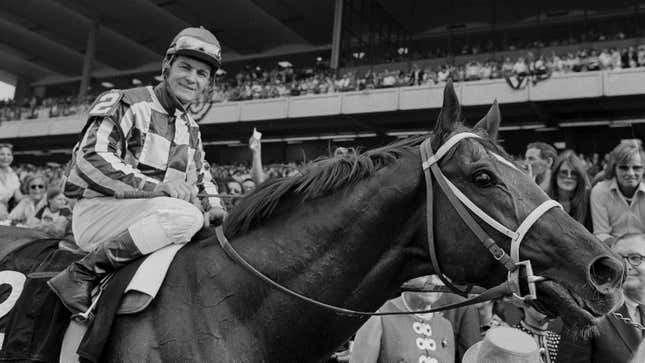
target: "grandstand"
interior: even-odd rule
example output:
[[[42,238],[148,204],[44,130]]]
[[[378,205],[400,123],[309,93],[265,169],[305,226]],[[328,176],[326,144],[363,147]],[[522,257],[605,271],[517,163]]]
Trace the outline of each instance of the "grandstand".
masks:
[[[442,86],[448,76],[455,80],[467,121],[475,122],[495,98],[500,102],[503,116],[502,143],[513,154],[521,154],[529,141],[543,140],[584,153],[606,152],[622,138],[644,138],[645,126],[645,3],[637,1],[543,1],[528,6],[523,2],[503,0],[454,0],[442,2],[409,0],[255,1],[117,0],[90,4],[80,0],[5,0],[0,3],[0,81],[16,84],[16,98],[0,106],[0,142],[14,143],[17,162],[65,161],[85,120],[84,112],[91,99],[104,90],[154,84],[159,80],[161,58],[172,35],[187,25],[203,25],[213,31],[223,43],[224,63],[214,94],[192,110],[200,121],[209,161],[224,164],[249,160],[245,143],[254,126],[263,132],[265,162],[303,161],[328,154],[337,146],[373,146],[430,129],[440,107]]]

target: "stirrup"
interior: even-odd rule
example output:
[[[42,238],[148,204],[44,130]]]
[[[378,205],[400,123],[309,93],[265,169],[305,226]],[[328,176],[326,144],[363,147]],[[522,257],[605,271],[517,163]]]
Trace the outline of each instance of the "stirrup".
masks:
[[[101,280],[101,282],[94,288],[94,292],[92,294],[92,300],[91,304],[85,312],[74,313],[71,317],[71,319],[80,324],[88,324],[94,320],[95,316],[94,312],[96,308],[104,290],[108,283],[111,279],[114,273],[111,273]]]
[[[74,322],[84,325],[88,325],[94,320],[95,316],[92,311],[92,307],[90,307],[86,312],[82,313],[77,313],[72,315],[71,318]]]

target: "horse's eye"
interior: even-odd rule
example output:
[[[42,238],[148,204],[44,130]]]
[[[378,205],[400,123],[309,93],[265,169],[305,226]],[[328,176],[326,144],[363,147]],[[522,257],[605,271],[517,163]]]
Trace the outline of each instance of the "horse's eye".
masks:
[[[490,172],[486,171],[477,171],[473,176],[473,181],[477,186],[482,187],[488,187],[494,185],[495,182],[494,177]]]

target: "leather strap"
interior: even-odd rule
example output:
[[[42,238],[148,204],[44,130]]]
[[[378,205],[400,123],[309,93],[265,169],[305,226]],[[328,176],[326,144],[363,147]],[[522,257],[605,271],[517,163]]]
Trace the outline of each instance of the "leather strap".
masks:
[[[512,240],[511,247],[511,258],[515,261],[519,261],[519,251],[520,245],[525,235],[533,224],[545,213],[552,208],[562,208],[561,204],[554,200],[548,199],[535,209],[529,214],[518,228],[517,231],[517,237]]]
[[[461,296],[466,297],[471,288],[464,290],[458,288],[443,274],[436,255],[436,247],[433,224],[433,198],[432,175],[433,175],[444,194],[465,223],[473,232],[481,242],[489,251],[497,261],[499,261],[510,271],[515,270],[515,264],[502,248],[495,243],[474,219],[447,184],[447,180],[439,168],[437,162],[449,149],[444,149],[440,148],[437,155],[433,157],[430,139],[426,139],[420,146],[421,155],[423,160],[433,161],[424,164],[427,200],[427,235],[429,251],[434,270],[445,285]],[[457,143],[453,140],[459,141],[467,137],[474,137],[479,138],[479,136],[469,133],[461,133],[450,139],[444,146],[448,145],[453,146]]]
[[[400,315],[423,314],[452,309],[477,303],[495,299],[512,294],[512,291],[507,280],[494,288],[489,289],[475,297],[460,302],[424,310],[404,312],[374,312],[360,311],[339,307],[310,298],[288,288],[274,281],[251,265],[233,248],[225,235],[221,226],[219,226],[215,229],[218,242],[229,258],[236,262],[249,272],[274,288],[286,294],[297,298],[303,301],[321,308],[332,311],[341,315],[357,317],[366,316],[379,316]]]

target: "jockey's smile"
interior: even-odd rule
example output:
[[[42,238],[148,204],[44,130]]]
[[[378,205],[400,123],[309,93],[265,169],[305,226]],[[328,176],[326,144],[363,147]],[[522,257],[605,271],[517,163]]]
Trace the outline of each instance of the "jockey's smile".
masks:
[[[209,85],[211,79],[212,69],[210,65],[202,61],[189,57],[178,55],[171,64],[165,81],[170,93],[175,96],[184,107],[198,100],[205,90]]]

